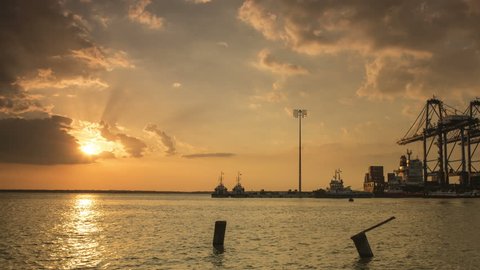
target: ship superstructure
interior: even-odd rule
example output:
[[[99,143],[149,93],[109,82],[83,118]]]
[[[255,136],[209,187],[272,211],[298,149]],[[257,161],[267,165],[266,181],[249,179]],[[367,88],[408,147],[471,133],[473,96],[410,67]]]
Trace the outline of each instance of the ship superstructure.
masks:
[[[350,186],[344,187],[344,183],[342,178],[341,177],[341,172],[343,172],[339,169],[337,169],[336,171],[335,169],[335,174],[333,178],[332,178],[330,182],[329,187],[327,187],[327,193],[340,194],[347,194],[352,193]]]
[[[233,197],[245,197],[246,195],[244,187],[242,186],[240,182],[241,176],[242,175],[239,171],[237,174],[237,183],[232,190],[231,195]]]
[[[344,182],[341,176],[342,171],[339,169],[337,169],[329,184],[326,189],[322,189],[314,190],[312,195],[316,198],[367,198],[372,197],[373,193],[360,191],[356,191],[352,190],[350,186],[344,186]]]
[[[210,195],[214,198],[234,197],[238,198],[247,197],[247,193],[245,191],[244,187],[243,187],[240,182],[242,173],[238,172],[237,175],[236,184],[233,188],[231,192],[229,192],[225,185],[223,183],[223,178],[224,174],[222,171],[219,178],[219,183],[212,194]]]
[[[394,171],[400,183],[406,185],[423,185],[423,167],[422,163],[418,158],[414,159],[411,158],[412,151],[407,149],[407,156],[402,155],[400,159],[400,164],[398,170]]]
[[[389,193],[400,192],[417,192],[422,191],[424,183],[423,180],[423,166],[422,162],[417,158],[411,159],[412,151],[407,149],[407,155],[402,155],[400,158],[399,166],[397,170],[394,170],[394,172],[387,175],[388,180],[385,192]]]
[[[210,195],[213,197],[228,197],[228,189],[224,186],[223,181],[223,177],[224,173],[222,171],[219,178],[219,184],[215,187],[214,192]]]

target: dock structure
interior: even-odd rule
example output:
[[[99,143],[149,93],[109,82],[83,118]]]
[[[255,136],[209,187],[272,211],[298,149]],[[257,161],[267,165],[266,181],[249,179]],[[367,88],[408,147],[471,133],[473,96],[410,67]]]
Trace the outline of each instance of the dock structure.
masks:
[[[425,105],[415,121],[403,137],[397,143],[400,145],[405,145],[416,142],[422,142],[423,146],[423,179],[426,190],[430,187],[439,187],[445,189],[449,187],[451,183],[451,177],[458,177],[459,181],[461,187],[472,189],[480,187],[480,99],[478,98],[470,102],[468,107],[462,112],[434,97],[426,101]]]

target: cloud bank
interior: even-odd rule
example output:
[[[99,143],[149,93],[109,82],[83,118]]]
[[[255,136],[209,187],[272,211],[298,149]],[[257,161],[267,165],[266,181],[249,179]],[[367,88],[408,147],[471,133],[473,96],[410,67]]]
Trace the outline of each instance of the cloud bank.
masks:
[[[451,0],[438,0],[416,1],[407,0],[395,1],[378,1],[374,0],[360,1],[349,0],[345,1],[306,1],[246,0],[238,11],[238,18],[262,34],[266,39],[281,42],[293,51],[310,55],[336,54],[344,52],[354,52],[362,56],[365,62],[365,79],[357,91],[357,95],[373,99],[390,99],[402,96],[422,99],[432,94],[449,95],[454,92],[472,96],[480,90],[480,31],[480,6],[476,0],[455,1]]]
[[[80,152],[78,143],[75,138],[68,133],[72,120],[68,118],[60,116],[51,116],[53,117],[42,119],[33,119],[29,120],[17,118],[0,119],[0,162],[48,165],[59,164],[70,164],[91,162],[92,161]]]
[[[100,78],[103,73],[119,68],[135,68],[125,52],[102,46],[96,43],[91,34],[92,26],[81,16],[70,11],[65,1],[51,0],[39,1],[17,0],[0,1],[1,14],[0,19],[0,51],[0,119],[2,127],[0,131],[2,139],[1,161],[37,164],[65,164],[91,162],[92,158],[87,158],[80,152],[78,142],[70,133],[72,119],[65,117],[51,116],[52,105],[41,103],[44,96],[33,94],[31,90],[40,89],[54,89],[77,88],[104,89],[110,86]],[[132,156],[139,157],[146,146],[138,139],[122,134],[115,134],[126,150]]]
[[[89,28],[85,20],[80,16],[69,11],[65,6],[63,1],[47,0],[43,1],[11,0],[0,1],[0,9],[3,13],[0,17],[0,77],[0,112],[7,116],[17,116],[24,113],[37,111],[48,112],[48,108],[41,106],[41,97],[33,95],[25,90],[42,88],[47,89],[62,89],[68,87],[92,87],[102,89],[108,87],[107,83],[99,79],[98,72],[110,71],[116,68],[133,68],[125,52],[103,47],[95,43],[91,37]]]

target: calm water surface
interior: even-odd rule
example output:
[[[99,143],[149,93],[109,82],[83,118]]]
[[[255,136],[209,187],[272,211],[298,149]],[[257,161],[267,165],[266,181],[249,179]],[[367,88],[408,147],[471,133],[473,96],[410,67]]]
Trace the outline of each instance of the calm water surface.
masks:
[[[356,199],[354,203],[343,199],[212,199],[206,195],[122,194],[0,193],[0,269],[7,269],[480,269],[480,199]],[[385,219],[395,215],[395,220],[366,234],[375,256],[372,260],[360,260],[350,236]],[[224,253],[214,252],[211,245],[215,220],[227,220],[227,228]]]

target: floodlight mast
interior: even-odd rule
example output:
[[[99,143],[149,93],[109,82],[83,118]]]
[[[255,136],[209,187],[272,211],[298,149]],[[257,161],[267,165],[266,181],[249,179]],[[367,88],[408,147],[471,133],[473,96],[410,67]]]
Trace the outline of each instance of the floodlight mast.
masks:
[[[293,113],[294,117],[299,119],[299,186],[298,190],[301,197],[302,193],[302,184],[301,186],[302,174],[301,155],[301,120],[307,116],[307,110],[303,109],[294,109]]]

